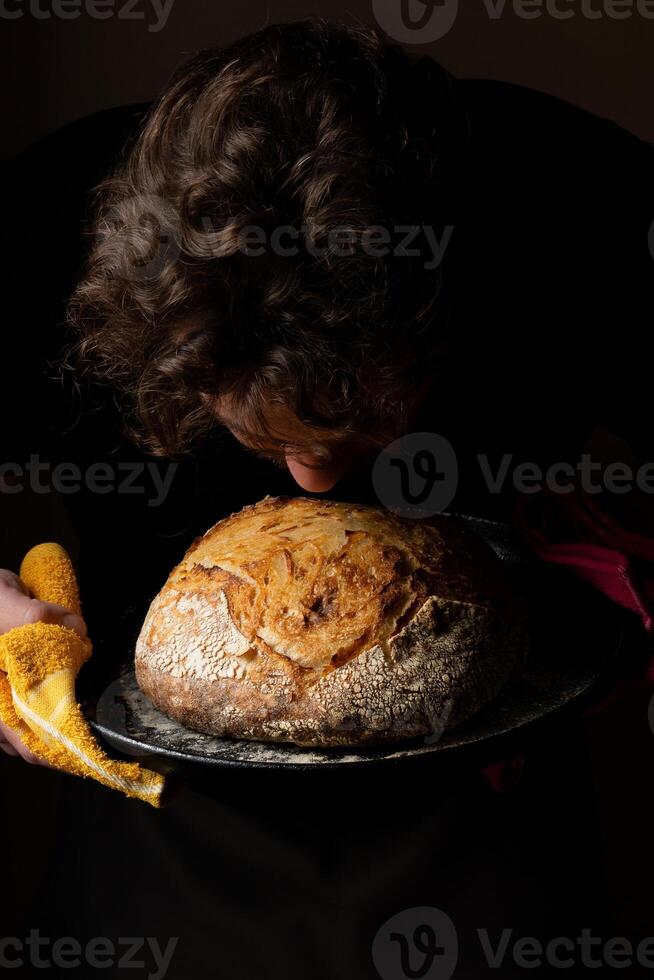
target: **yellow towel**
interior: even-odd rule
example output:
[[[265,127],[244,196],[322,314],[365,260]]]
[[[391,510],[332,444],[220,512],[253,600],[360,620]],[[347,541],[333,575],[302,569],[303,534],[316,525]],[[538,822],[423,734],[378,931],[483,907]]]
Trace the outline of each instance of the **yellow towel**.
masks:
[[[92,644],[67,627],[40,622],[15,628],[0,637],[0,719],[17,732],[29,749],[55,767],[76,775],[94,778],[105,785],[159,807],[166,779],[159,774],[145,769],[135,762],[116,761],[108,756],[99,745],[82,714],[75,696],[75,681],[82,664],[91,656]],[[32,549],[23,560],[19,576],[35,598],[61,605],[80,614],[78,586],[72,564],[65,550],[57,544],[42,544]]]

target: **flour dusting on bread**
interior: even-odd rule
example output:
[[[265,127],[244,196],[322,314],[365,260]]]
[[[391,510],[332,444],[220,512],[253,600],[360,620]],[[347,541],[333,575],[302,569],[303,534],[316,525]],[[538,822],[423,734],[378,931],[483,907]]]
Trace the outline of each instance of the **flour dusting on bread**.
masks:
[[[192,545],[151,605],[136,647],[136,672],[139,685],[157,707],[186,726],[210,734],[320,746],[373,744],[432,734],[436,726],[453,727],[499,693],[525,646],[524,618],[497,558],[481,541],[445,516],[428,523],[405,520],[380,509],[306,498],[266,498],[215,525]]]

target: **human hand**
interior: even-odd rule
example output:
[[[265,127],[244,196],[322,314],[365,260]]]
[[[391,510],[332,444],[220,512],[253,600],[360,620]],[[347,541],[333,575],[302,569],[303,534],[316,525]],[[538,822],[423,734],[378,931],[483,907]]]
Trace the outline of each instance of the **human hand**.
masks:
[[[19,577],[7,570],[0,569],[0,635],[16,627],[39,622],[61,625],[72,629],[85,639],[87,633],[85,623],[80,616],[61,606],[33,598]],[[28,763],[52,768],[47,762],[36,755],[25,745],[17,731],[0,721],[0,750],[11,756],[18,756]]]

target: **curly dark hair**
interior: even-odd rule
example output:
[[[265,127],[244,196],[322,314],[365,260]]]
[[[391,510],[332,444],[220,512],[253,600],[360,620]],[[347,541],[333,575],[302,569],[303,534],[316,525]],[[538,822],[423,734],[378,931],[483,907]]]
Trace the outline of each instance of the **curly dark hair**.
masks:
[[[111,384],[125,400],[130,429],[152,453],[176,455],[218,422],[217,407],[227,399],[240,431],[255,448],[279,440],[269,407],[282,405],[319,439],[388,434],[402,413],[408,391],[431,364],[441,339],[442,266],[429,268],[423,242],[403,254],[392,248],[362,248],[360,239],[375,230],[426,225],[441,229],[442,168],[456,116],[450,77],[430,59],[413,60],[372,28],[353,28],[314,21],[268,27],[225,48],[200,51],[178,70],[148,112],[140,134],[111,175],[97,187],[90,252],[84,273],[69,302],[68,319],[76,333],[75,362]],[[282,228],[288,231],[285,248],[265,247]]]

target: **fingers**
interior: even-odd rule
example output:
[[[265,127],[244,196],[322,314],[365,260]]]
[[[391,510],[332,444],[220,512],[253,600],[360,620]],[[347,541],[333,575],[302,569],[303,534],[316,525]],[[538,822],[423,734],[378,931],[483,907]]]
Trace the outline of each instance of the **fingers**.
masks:
[[[86,625],[80,616],[57,604],[44,602],[31,596],[19,577],[8,571],[0,569],[0,634],[20,626],[40,622],[61,625],[74,630],[84,639],[87,634]],[[19,733],[0,721],[0,750],[8,755],[21,758],[29,764],[53,768],[48,762],[34,754],[22,741]]]
[[[19,626],[40,622],[62,625],[75,630],[83,639],[87,633],[85,624],[81,617],[56,604],[43,602],[32,597],[18,576],[6,570],[0,569],[0,634]],[[19,757],[29,764],[53,768],[48,762],[34,754],[22,741],[19,733],[0,721],[0,751],[10,756]]]
[[[59,605],[32,598],[23,603],[23,625],[39,622],[64,626],[74,630],[84,639],[87,634],[86,625],[80,616]]]
[[[37,765],[49,768],[53,768],[48,762],[40,758],[27,748],[16,731],[4,723],[0,722],[0,750],[11,756],[16,756],[21,758],[30,765]]]
[[[65,626],[77,632],[82,638],[86,638],[87,632],[86,625],[80,616],[57,604],[44,602],[30,596],[25,586],[17,576],[6,570],[0,570],[0,634],[19,626],[40,622]]]
[[[0,590],[8,589],[29,596],[29,592],[24,584],[17,575],[5,569],[0,569]]]

